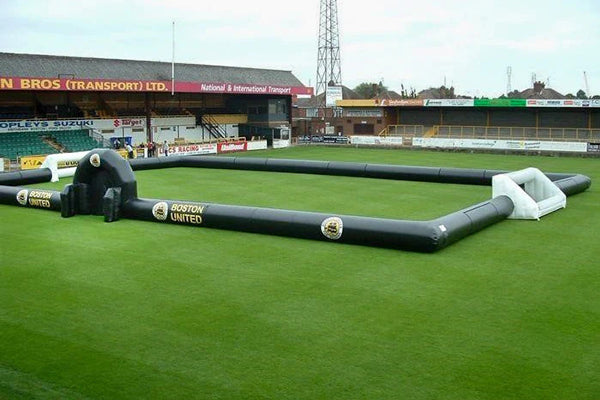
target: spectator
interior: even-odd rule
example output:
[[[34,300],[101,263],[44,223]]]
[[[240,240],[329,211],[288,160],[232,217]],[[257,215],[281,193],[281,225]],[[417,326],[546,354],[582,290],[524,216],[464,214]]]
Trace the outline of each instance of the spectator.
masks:
[[[163,150],[164,156],[168,156],[169,148],[169,146],[166,140],[165,140],[163,144]]]
[[[126,143],[125,148],[128,154],[128,157],[129,159],[133,159],[134,158],[133,147],[128,143]]]
[[[148,142],[147,146],[148,152],[148,157],[153,157],[154,155],[154,143],[152,142]]]

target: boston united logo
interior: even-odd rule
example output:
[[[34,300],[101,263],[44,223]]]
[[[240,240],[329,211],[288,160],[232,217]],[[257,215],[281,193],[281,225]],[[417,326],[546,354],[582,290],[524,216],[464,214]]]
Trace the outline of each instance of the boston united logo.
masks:
[[[28,191],[27,189],[23,189],[18,192],[16,196],[17,202],[22,205],[26,205],[27,204],[28,196]]]
[[[100,166],[101,162],[100,156],[96,153],[92,154],[89,160],[92,166],[93,166],[97,168]]]
[[[337,240],[342,237],[343,229],[343,224],[342,220],[338,217],[329,217],[322,222],[321,227],[321,231],[323,235],[329,239],[333,240]]]
[[[152,209],[152,213],[155,218],[160,221],[163,221],[167,219],[168,209],[168,204],[165,202],[159,202],[154,205]]]

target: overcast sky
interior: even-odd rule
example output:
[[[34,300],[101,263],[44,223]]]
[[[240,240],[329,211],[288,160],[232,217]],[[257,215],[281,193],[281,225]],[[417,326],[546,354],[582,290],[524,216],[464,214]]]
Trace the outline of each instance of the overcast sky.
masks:
[[[507,66],[512,66],[512,88],[521,90],[531,86],[532,73],[551,87],[564,94],[585,88],[583,71],[587,72],[591,94],[600,94],[600,0],[440,0],[436,1],[394,0],[359,1],[338,0],[338,6],[343,84],[352,88],[364,81],[382,81],[391,89],[400,91],[400,84],[420,90],[446,83],[455,87],[457,93],[475,96],[499,96],[507,90]],[[80,1],[70,0],[0,0],[0,51],[8,52],[164,61],[171,61],[172,45],[172,21],[175,21],[175,62],[281,69],[290,70],[306,85],[314,86],[316,78],[319,0],[290,1],[276,0],[183,1],[179,0]]]

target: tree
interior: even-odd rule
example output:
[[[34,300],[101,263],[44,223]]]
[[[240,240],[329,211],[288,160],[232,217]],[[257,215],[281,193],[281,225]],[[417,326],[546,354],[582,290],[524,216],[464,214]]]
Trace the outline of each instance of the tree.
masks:
[[[428,90],[436,91],[438,94],[436,98],[443,99],[452,99],[456,98],[454,90],[455,90],[454,87],[447,88],[447,87],[443,85],[438,88],[431,88]]]
[[[410,88],[410,91],[405,88],[403,84],[401,84],[401,92],[400,94],[403,99],[412,98],[416,98],[417,96],[416,89],[413,87]]]
[[[586,99],[588,98],[585,92],[581,88],[578,92],[577,90],[576,97],[578,99]]]
[[[510,98],[517,99],[521,97],[520,92],[518,90],[514,90],[506,95],[508,96],[506,97]]]
[[[388,89],[381,81],[378,83],[364,82],[355,87],[354,90],[360,97],[366,99],[370,99],[375,97],[387,91]]]

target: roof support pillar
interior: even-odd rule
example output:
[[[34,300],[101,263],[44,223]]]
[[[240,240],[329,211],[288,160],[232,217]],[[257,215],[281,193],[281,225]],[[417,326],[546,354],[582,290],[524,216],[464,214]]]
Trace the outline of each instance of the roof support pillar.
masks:
[[[151,121],[151,114],[150,97],[150,93],[146,92],[145,95],[145,108],[146,126],[147,138],[147,142],[153,142],[153,135]]]

